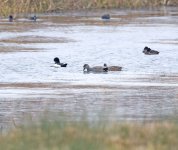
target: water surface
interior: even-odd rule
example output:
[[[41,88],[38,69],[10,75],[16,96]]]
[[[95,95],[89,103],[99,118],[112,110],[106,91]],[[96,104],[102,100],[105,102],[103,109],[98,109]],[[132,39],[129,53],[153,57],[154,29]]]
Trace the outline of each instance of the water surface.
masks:
[[[10,125],[18,124],[22,123],[26,115],[30,115],[32,120],[34,120],[46,112],[57,113],[62,113],[75,119],[79,119],[85,114],[88,119],[93,120],[107,119],[115,121],[120,120],[158,120],[177,116],[178,84],[178,14],[177,8],[159,8],[161,9],[141,10],[107,10],[111,15],[111,21],[103,21],[99,17],[107,11],[102,10],[87,12],[75,12],[41,15],[40,14],[38,22],[31,22],[26,19],[20,18],[9,24],[6,19],[0,19],[0,61],[0,125],[4,128]],[[83,74],[83,64],[87,63],[92,66],[105,64],[123,66],[123,72],[109,72],[106,74]],[[159,55],[151,56],[143,55],[142,50],[146,45],[161,52]],[[59,57],[62,62],[68,62],[68,68],[56,68],[52,67],[54,57]]]

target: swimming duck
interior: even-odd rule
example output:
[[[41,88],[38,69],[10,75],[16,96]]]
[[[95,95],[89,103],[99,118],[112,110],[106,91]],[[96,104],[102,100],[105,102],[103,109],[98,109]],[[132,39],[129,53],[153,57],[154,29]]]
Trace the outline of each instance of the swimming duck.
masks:
[[[84,72],[90,72],[103,73],[101,72],[105,73],[103,72],[108,72],[108,67],[106,66],[99,66],[91,67],[87,64],[84,64],[83,69]]]
[[[9,15],[9,22],[13,22],[13,18],[14,19],[12,15]]]
[[[36,22],[37,18],[35,14],[34,16],[29,18],[31,20],[35,22]]]
[[[105,14],[101,16],[102,19],[109,20],[110,18],[110,14]]]
[[[121,71],[122,69],[122,67],[118,66],[107,66],[107,64],[103,64],[105,65],[103,66],[108,68],[108,71]]]
[[[67,67],[67,63],[60,63],[60,61],[58,57],[55,57],[54,59],[55,65],[58,65],[62,67]]]
[[[159,54],[159,52],[155,50],[153,50],[146,46],[143,51],[144,54],[149,55],[154,55]]]

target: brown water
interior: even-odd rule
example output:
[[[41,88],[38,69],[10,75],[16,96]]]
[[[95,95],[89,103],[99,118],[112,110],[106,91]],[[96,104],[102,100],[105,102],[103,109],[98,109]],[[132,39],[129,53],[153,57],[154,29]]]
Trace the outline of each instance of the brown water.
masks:
[[[40,15],[37,22],[31,22],[26,19],[19,18],[9,24],[6,19],[0,19],[0,57],[1,61],[0,66],[0,125],[2,129],[18,125],[24,122],[24,118],[30,115],[30,120],[35,121],[40,117],[48,113],[56,115],[48,119],[57,118],[62,114],[68,119],[78,120],[84,116],[90,120],[110,120],[114,121],[123,120],[133,120],[140,121],[157,120],[171,118],[177,116],[178,107],[178,20],[178,8],[159,8],[161,9],[141,10],[112,10],[106,11],[102,10],[83,12],[75,12],[54,14]],[[118,65],[123,67],[123,72],[109,72],[106,74],[83,74],[82,67],[86,63],[92,66],[106,63],[109,65]],[[159,50],[161,54],[154,56],[147,56],[142,53],[142,49],[146,46]],[[62,62],[68,62],[68,68],[57,68],[51,67],[54,57],[59,57]],[[107,12],[111,13],[111,21],[101,21],[100,16]]]

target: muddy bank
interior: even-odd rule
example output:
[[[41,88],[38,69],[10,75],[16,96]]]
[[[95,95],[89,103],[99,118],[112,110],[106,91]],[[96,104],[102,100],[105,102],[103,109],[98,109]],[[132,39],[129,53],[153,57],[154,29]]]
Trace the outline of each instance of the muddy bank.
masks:
[[[88,120],[102,120],[119,121],[123,120],[142,121],[152,121],[169,119],[177,115],[178,109],[177,99],[178,97],[178,85],[176,84],[178,80],[178,76],[168,76],[164,77],[150,76],[147,78],[128,78],[115,84],[99,83],[101,84],[86,84],[57,82],[45,83],[0,83],[0,90],[1,103],[0,107],[2,112],[1,114],[2,126],[6,124],[13,125],[14,119],[19,125],[25,116],[30,116],[32,120],[42,117],[44,112],[50,113],[54,113],[54,118],[63,113],[75,120],[79,119],[84,113]]]
[[[66,39],[61,37],[62,38],[53,37],[49,37],[43,36],[45,37],[39,36],[23,36],[19,37],[10,39],[6,39],[1,41],[0,42],[9,43],[15,43],[19,44],[19,43],[23,44],[32,43],[65,43],[69,41],[69,40]]]
[[[124,121],[128,121],[145,122],[165,120],[173,118],[177,115],[178,109],[177,99],[178,97],[178,86],[173,84],[165,85],[165,83],[161,85],[150,84],[150,85],[147,84],[143,85],[138,83],[129,85],[122,83],[122,85],[78,85],[72,85],[65,83],[49,83],[51,84],[44,83],[40,84],[32,83],[25,84],[24,83],[20,84],[11,84],[1,85],[0,90],[1,91],[0,98],[1,96],[0,107],[1,113],[0,118],[1,122],[0,124],[2,129],[4,130],[18,126],[29,122],[35,122],[44,117],[50,120],[56,120],[61,117],[63,117],[67,120],[78,120],[84,117],[90,121],[104,121],[106,120],[111,122]]]

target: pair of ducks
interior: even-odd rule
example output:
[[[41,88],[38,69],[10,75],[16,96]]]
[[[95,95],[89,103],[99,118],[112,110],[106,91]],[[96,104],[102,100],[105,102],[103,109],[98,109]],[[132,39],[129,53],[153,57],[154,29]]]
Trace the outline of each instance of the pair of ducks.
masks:
[[[35,14],[34,16],[30,17],[29,20],[36,22],[37,18]],[[9,22],[13,22],[14,18],[12,15],[9,15]]]
[[[96,72],[97,73],[101,72],[116,71],[121,71],[122,69],[122,67],[118,66],[107,66],[107,64],[102,65],[104,66],[100,66],[90,67],[88,64],[84,64],[83,69],[83,71],[87,73],[92,72]]]
[[[99,66],[91,67],[87,64],[84,64],[83,68],[83,72],[87,73],[91,72],[100,73],[104,72],[103,73],[110,71],[121,71],[122,69],[122,67],[118,66],[109,66],[108,68],[107,64],[102,65],[104,66]],[[58,57],[55,57],[54,60],[55,64],[54,67],[67,67],[67,63],[61,63]]]

